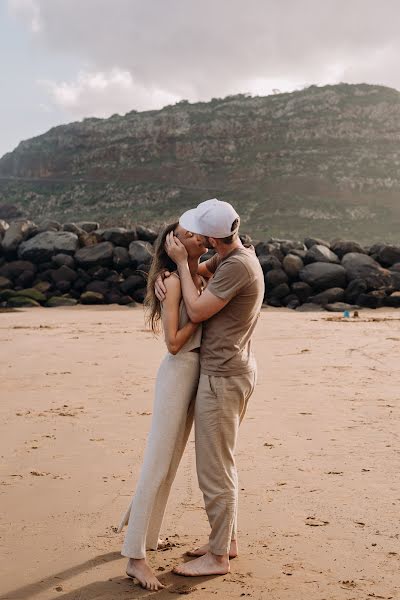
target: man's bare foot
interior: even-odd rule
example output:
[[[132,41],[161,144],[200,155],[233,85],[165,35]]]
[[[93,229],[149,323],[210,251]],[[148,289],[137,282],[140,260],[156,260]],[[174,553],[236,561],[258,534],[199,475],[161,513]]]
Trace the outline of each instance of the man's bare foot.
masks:
[[[209,545],[208,543],[206,544],[193,550],[191,550],[186,553],[188,556],[197,557],[203,556],[207,553],[209,552]],[[231,543],[229,553],[229,557],[230,559],[235,558],[238,556],[238,547],[237,540],[232,540]]]
[[[157,591],[166,587],[157,579],[149,565],[147,564],[145,559],[134,559],[130,558],[127,566],[126,573],[129,577],[137,579],[142,587],[150,591]]]
[[[217,575],[226,575],[230,570],[229,559],[227,555],[223,556],[215,555],[208,551],[206,554],[196,559],[178,566],[173,569],[174,573],[179,575],[192,577],[196,576]]]

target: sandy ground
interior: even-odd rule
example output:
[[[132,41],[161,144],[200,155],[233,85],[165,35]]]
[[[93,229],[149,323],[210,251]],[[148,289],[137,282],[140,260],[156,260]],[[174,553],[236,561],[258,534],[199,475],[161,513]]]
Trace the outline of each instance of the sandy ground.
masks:
[[[186,550],[207,536],[208,528],[195,474],[193,438],[189,443],[171,497],[164,532],[173,544],[171,549],[149,555],[167,589],[156,594],[162,600],[190,594],[197,599],[246,597],[273,600],[314,600],[400,598],[400,417],[400,312],[362,312],[359,319],[343,319],[327,313],[303,314],[269,309],[263,312],[256,334],[255,348],[259,364],[259,382],[242,427],[239,447],[241,556],[232,562],[229,576],[186,580],[170,573]],[[136,481],[151,418],[153,383],[165,347],[144,330],[142,309],[106,307],[62,309],[36,309],[0,314],[1,473],[0,592],[2,599],[110,600],[152,597],[124,576],[125,560],[119,554],[122,537],[112,531],[128,503]]]

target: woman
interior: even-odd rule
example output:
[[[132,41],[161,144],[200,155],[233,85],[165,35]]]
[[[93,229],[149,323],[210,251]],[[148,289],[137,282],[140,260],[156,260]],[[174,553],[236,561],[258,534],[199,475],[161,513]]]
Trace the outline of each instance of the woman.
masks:
[[[161,363],[157,374],[152,423],[140,476],[135,495],[120,525],[119,532],[127,522],[128,526],[121,554],[128,557],[127,575],[138,579],[143,588],[155,591],[163,587],[146,561],[146,549],[157,549],[159,542],[159,533],[169,493],[192,426],[194,402],[198,385],[200,368],[199,359],[199,349],[201,341],[201,325],[195,324],[189,320],[182,297],[180,281],[175,265],[167,255],[164,248],[167,236],[172,230],[187,249],[189,267],[194,282],[200,294],[206,282],[198,274],[199,259],[207,250],[202,236],[195,236],[177,223],[167,226],[157,240],[154,257],[149,274],[145,305],[148,311],[148,323],[154,332],[158,333],[161,320],[168,352]],[[154,293],[154,281],[163,268],[174,272],[165,282],[168,293],[162,305]]]

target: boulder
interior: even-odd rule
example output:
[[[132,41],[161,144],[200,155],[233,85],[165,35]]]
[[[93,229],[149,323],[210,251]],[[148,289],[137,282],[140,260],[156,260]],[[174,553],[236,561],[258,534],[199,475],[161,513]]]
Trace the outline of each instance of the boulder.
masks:
[[[47,231],[58,231],[62,228],[61,224],[57,221],[49,219],[46,219],[40,223],[38,227],[37,232],[39,233]]]
[[[301,312],[320,312],[325,311],[323,307],[319,305],[311,303],[305,303],[300,306],[296,308],[296,311]]]
[[[55,284],[62,281],[67,281],[72,282],[76,280],[78,276],[77,272],[65,265],[64,265],[56,269],[51,271],[51,277]]]
[[[270,255],[275,256],[281,263],[284,257],[284,256],[280,248],[280,244],[278,243],[258,242],[255,247],[255,251],[257,256],[266,255]]]
[[[295,241],[285,240],[280,243],[280,249],[283,255],[285,256],[290,253],[294,250],[298,250],[305,251],[306,249],[303,243]]]
[[[310,297],[312,293],[312,289],[311,286],[304,282],[300,281],[301,282],[294,282],[291,286],[292,293],[296,295],[296,296],[300,301],[302,303],[306,302],[306,300]]]
[[[31,261],[26,261],[16,260],[4,264],[0,269],[0,275],[14,281],[22,274],[29,271],[34,274],[37,272],[37,268]]]
[[[386,267],[390,267],[400,261],[400,246],[388,245],[383,245],[380,249],[375,255],[376,259],[382,266]]]
[[[14,285],[15,287],[19,287],[26,288],[31,287],[35,279],[35,274],[32,270],[28,270],[23,272],[14,280]]]
[[[400,274],[400,262],[398,262],[394,264],[390,267],[390,271],[393,272],[399,272]]]
[[[92,246],[88,246],[80,249],[75,253],[75,259],[78,265],[85,267],[90,267],[98,265],[106,266],[112,264],[113,254],[114,247],[113,247],[112,243],[105,241]]]
[[[330,244],[330,248],[341,260],[347,253],[356,253],[365,254],[365,250],[361,246],[361,245],[356,242],[352,241],[339,240],[335,240]]]
[[[129,246],[129,255],[133,266],[136,267],[142,263],[146,264],[150,264],[152,260],[153,256],[153,249],[151,245],[148,241],[132,241]]]
[[[331,288],[336,287],[344,288],[346,285],[346,272],[343,266],[324,262],[316,262],[305,266],[300,272],[299,276],[301,280],[309,284],[315,290],[320,291]]]
[[[103,230],[102,236],[103,240],[108,241],[112,243],[116,246],[121,246],[127,248],[131,242],[138,239],[137,233],[135,229],[128,230],[124,228],[120,227],[116,227]]]
[[[289,294],[289,295],[285,297],[281,300],[282,304],[288,308],[292,309],[292,310],[297,308],[300,304],[300,301],[298,297],[294,294]]]
[[[276,298],[281,299],[289,295],[290,291],[290,289],[287,283],[281,283],[275,287],[269,292],[268,296],[272,298]]]
[[[116,268],[123,269],[129,266],[131,261],[130,260],[129,254],[128,250],[124,247],[116,246],[113,251],[113,264]]]
[[[364,280],[368,289],[377,289],[385,286],[389,287],[391,283],[391,276],[390,272],[379,265],[380,264],[371,257],[365,254],[355,253],[348,253],[343,257],[342,264],[346,272],[347,277],[349,281],[356,279]]]
[[[83,304],[103,304],[104,302],[104,296],[100,293],[92,291],[86,291],[80,295],[80,302]]]
[[[303,260],[304,263],[307,251],[305,250],[294,249],[292,250],[291,250],[290,254],[293,255],[297,256]]]
[[[50,282],[44,281],[40,281],[36,283],[35,282],[34,288],[45,294],[51,289],[52,285]]]
[[[290,278],[293,279],[297,278],[300,271],[304,266],[304,264],[301,258],[297,256],[290,253],[285,256],[282,263],[283,269]]]
[[[264,273],[265,274],[271,270],[274,269],[279,269],[281,268],[281,264],[279,260],[274,256],[270,255],[259,255],[258,258],[261,267]]]
[[[396,308],[400,308],[400,291],[396,291],[391,294],[384,299],[384,305],[390,307]]]
[[[288,276],[283,269],[273,269],[267,273],[266,272],[265,279],[265,285],[268,290],[271,290],[282,283],[288,283]]]
[[[366,283],[363,279],[355,279],[350,282],[345,291],[345,301],[350,304],[358,304],[358,298],[361,293],[365,293],[368,287]]]
[[[109,282],[101,280],[92,280],[94,281],[89,282],[86,287],[86,291],[91,292],[99,293],[103,296],[105,296],[110,289],[111,288],[111,284]]]
[[[141,275],[136,274],[128,277],[124,282],[119,285],[120,289],[124,294],[128,295],[132,295],[133,292],[141,288],[146,287],[146,282]]]
[[[3,289],[5,290],[0,290],[0,302],[3,302],[8,300],[9,298],[14,296],[15,292],[14,290],[10,289]]]
[[[330,248],[330,244],[324,240],[317,238],[305,238],[304,243],[307,249],[309,249],[313,246],[315,245],[326,246],[324,247]]]
[[[247,234],[239,234],[239,237],[243,245],[247,246],[248,247],[252,245],[253,243],[253,241],[251,237]]]
[[[53,296],[47,300],[45,304],[46,307],[52,307],[69,306],[73,306],[77,304],[77,300],[73,298],[66,296]]]
[[[137,227],[136,225],[137,240],[148,241],[146,242],[154,243],[158,236],[158,233],[152,229],[144,226],[138,225]]]
[[[121,293],[120,293],[115,289],[111,289],[106,293],[105,298],[106,303],[111,304],[118,304],[121,297]]]
[[[52,257],[51,262],[57,267],[66,266],[72,269],[73,269],[75,265],[75,261],[73,257],[73,256],[61,253]]]
[[[336,288],[330,288],[321,292],[318,294],[310,297],[309,300],[310,302],[324,306],[330,304],[340,302],[344,299],[345,292],[343,288],[334,287]]]
[[[15,296],[15,295],[7,299],[7,306],[16,308],[19,307],[36,307],[40,306],[39,302],[29,297],[25,296]]]
[[[383,304],[386,298],[386,294],[384,290],[374,290],[368,293],[364,293],[360,294],[357,301],[360,306],[373,309],[380,308]]]
[[[142,288],[137,290],[132,294],[133,300],[142,304],[143,304],[144,300],[146,296],[146,288]]]
[[[134,302],[132,297],[128,295],[123,295],[125,296],[121,296],[118,302],[118,304],[123,305],[127,305],[132,303],[133,302]]]
[[[18,247],[23,241],[27,240],[29,236],[37,230],[36,225],[32,222],[28,220],[21,220],[19,221],[13,221],[5,232],[2,242],[1,241],[2,248],[5,254],[12,254],[16,252]]]
[[[338,256],[327,247],[323,245],[314,245],[307,251],[306,255],[306,259],[305,259],[307,263],[318,262],[326,262],[336,264],[340,263]]]
[[[9,289],[12,287],[12,283],[11,280],[3,276],[0,276],[0,290]]]
[[[71,289],[72,284],[70,281],[64,280],[59,280],[55,285],[56,290],[64,294],[70,291]]]
[[[354,306],[348,304],[344,302],[336,302],[325,305],[325,310],[332,312],[341,312],[348,311],[354,309]]]
[[[96,231],[99,227],[99,223],[95,222],[91,222],[83,221],[81,222],[77,222],[76,225],[83,230],[88,233],[90,233]]]
[[[28,240],[21,243],[18,250],[18,255],[20,259],[27,260],[31,260],[34,262],[44,262],[51,259],[51,257],[59,253],[68,254],[74,254],[79,246],[78,238],[74,233],[60,231],[54,232],[49,231],[40,233],[36,235]]]
[[[78,237],[85,233],[85,231],[75,223],[72,222],[63,224],[62,229],[64,231],[70,232],[76,234]]]
[[[29,289],[24,289],[13,293],[15,297],[20,296],[27,297],[32,299],[38,302],[42,302],[46,301],[46,297],[41,291],[36,288],[27,288]]]
[[[5,233],[9,227],[9,223],[2,219],[0,219],[0,240],[3,238]]]

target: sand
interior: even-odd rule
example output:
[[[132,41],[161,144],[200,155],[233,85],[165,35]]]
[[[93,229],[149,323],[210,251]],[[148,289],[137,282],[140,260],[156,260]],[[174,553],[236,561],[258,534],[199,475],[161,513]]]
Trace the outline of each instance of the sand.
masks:
[[[171,496],[164,531],[172,546],[168,550],[148,555],[167,588],[156,595],[162,600],[189,594],[196,599],[245,597],[273,600],[318,600],[386,598],[400,598],[400,443],[400,312],[363,311],[358,319],[346,319],[326,313],[300,313],[270,309],[263,311],[254,341],[259,364],[259,381],[240,434],[238,464],[240,471],[240,557],[231,562],[232,572],[228,576],[191,579],[174,576],[170,569],[181,561],[183,553],[207,537],[208,528],[195,474],[194,441],[190,440]],[[123,535],[113,532],[134,488],[151,419],[153,385],[157,367],[164,352],[163,343],[144,330],[142,308],[108,307],[51,308],[0,313],[1,470],[0,475],[1,528],[0,533],[0,597],[10,599],[114,600],[152,597],[124,576],[125,560],[119,554]]]

